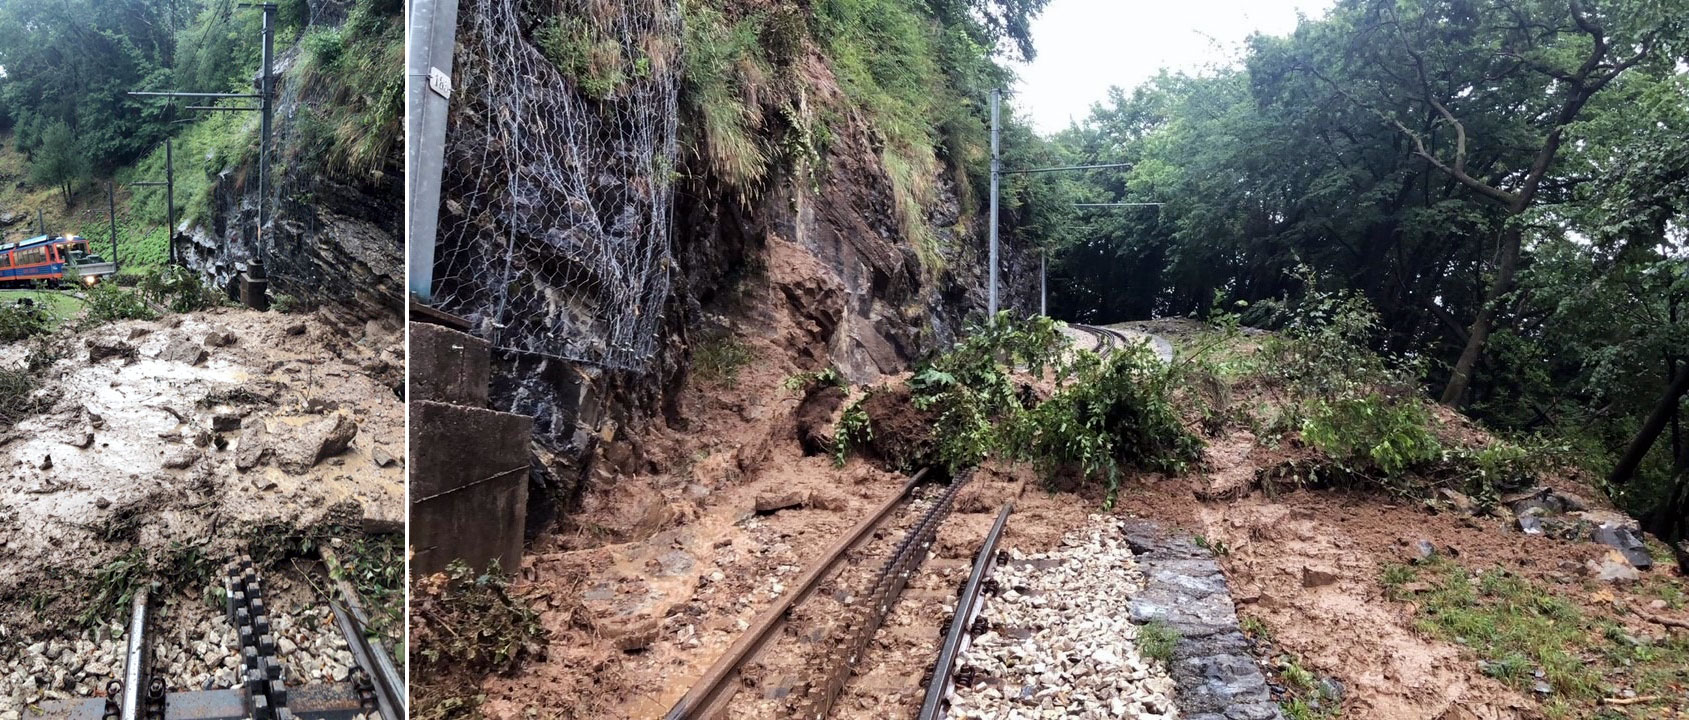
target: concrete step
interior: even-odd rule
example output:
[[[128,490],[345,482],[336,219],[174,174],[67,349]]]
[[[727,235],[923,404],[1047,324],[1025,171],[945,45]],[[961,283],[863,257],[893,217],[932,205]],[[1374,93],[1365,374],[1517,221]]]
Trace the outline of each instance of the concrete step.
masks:
[[[479,408],[487,406],[490,382],[490,347],[486,341],[468,334],[433,324],[412,322],[409,327],[410,395],[411,400],[440,402]]]
[[[454,559],[462,559],[480,571],[496,560],[507,572],[520,568],[527,497],[532,417],[415,398],[410,403],[410,475],[412,572],[426,574],[442,570]]]

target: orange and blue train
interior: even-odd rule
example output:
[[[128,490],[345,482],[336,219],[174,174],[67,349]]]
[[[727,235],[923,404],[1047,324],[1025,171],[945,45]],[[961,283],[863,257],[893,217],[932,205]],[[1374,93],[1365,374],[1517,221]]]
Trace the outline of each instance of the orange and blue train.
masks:
[[[87,285],[93,285],[116,274],[115,263],[107,261],[91,252],[87,241],[79,236],[52,236],[42,235],[8,244],[0,244],[0,285],[30,285],[38,283],[58,284],[64,282],[68,275]]]

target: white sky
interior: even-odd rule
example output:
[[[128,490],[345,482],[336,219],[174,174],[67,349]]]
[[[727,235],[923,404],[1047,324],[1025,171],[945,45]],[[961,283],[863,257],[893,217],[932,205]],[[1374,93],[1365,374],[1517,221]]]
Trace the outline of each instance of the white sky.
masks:
[[[1036,130],[1046,135],[1066,128],[1071,120],[1087,117],[1092,104],[1104,100],[1110,85],[1129,89],[1154,76],[1162,67],[1191,71],[1234,60],[1243,41],[1254,31],[1280,35],[1295,30],[1298,11],[1316,18],[1331,5],[1331,0],[1156,0],[1150,3],[1132,0],[1052,0],[1031,27],[1037,58],[1031,65],[1015,64],[1019,79],[1015,90],[1017,111],[1031,119]]]

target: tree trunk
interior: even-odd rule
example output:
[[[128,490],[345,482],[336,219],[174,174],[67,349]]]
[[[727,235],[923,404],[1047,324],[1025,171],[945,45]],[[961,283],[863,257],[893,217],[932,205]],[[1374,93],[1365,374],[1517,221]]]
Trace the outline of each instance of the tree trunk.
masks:
[[[1472,372],[1481,358],[1502,297],[1511,291],[1515,272],[1521,251],[1522,232],[1514,226],[1503,231],[1501,253],[1495,279],[1485,294],[1484,301],[1468,331],[1466,343],[1440,399],[1441,404],[1459,406],[1470,384]]]
[[[1672,413],[1689,387],[1689,364],[1680,364],[1670,383],[1617,463],[1608,478],[1609,484],[1617,486],[1629,481],[1661,432],[1667,425]]]

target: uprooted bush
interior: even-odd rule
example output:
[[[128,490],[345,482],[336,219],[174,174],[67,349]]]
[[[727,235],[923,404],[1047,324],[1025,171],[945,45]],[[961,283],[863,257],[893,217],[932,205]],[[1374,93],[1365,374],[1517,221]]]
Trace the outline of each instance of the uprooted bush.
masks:
[[[137,288],[144,298],[168,308],[171,312],[180,313],[192,312],[217,305],[223,299],[216,289],[208,285],[193,271],[181,266],[170,266],[162,268],[150,268],[140,279]]]
[[[0,305],[0,342],[13,342],[29,338],[49,331],[52,326],[45,311],[36,305],[7,302]]]
[[[528,658],[541,656],[547,634],[536,613],[508,593],[508,579],[495,567],[480,575],[460,561],[455,561],[443,572],[417,579],[413,585],[410,628],[413,665],[414,716],[431,720],[473,714],[479,703],[478,684],[486,675],[512,673]]]
[[[157,315],[136,292],[124,289],[115,284],[101,283],[90,288],[87,294],[88,306],[83,323],[85,327],[93,327],[120,320],[133,319],[147,320],[156,319]]]
[[[1304,271],[1305,294],[1297,299],[1263,303],[1255,309],[1281,331],[1260,341],[1256,358],[1226,366],[1242,368],[1277,400],[1276,415],[1262,434],[1295,437],[1325,457],[1301,467],[1269,473],[1302,484],[1372,485],[1405,495],[1427,495],[1439,487],[1457,487],[1481,501],[1498,496],[1498,489],[1526,484],[1540,468],[1538,454],[1504,441],[1476,448],[1448,439],[1429,400],[1421,394],[1418,369],[1411,361],[1379,354],[1370,347],[1379,329],[1379,317],[1367,301],[1354,291],[1324,291],[1315,276]],[[1199,368],[1185,375],[1219,376],[1217,343],[1202,348],[1194,359]],[[1236,340],[1236,316],[1216,313],[1223,340]]]
[[[1002,312],[950,350],[924,361],[904,386],[873,390],[843,412],[834,441],[839,462],[856,449],[900,470],[935,464],[955,473],[994,456],[1031,463],[1053,481],[1058,474],[1071,473],[1104,484],[1111,502],[1123,467],[1178,471],[1199,456],[1201,442],[1185,428],[1171,402],[1171,374],[1147,348],[1134,346],[1104,357],[1071,347],[1055,321],[1042,317],[1019,321]]]

